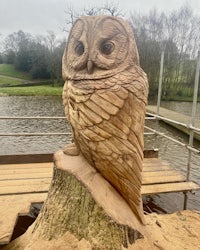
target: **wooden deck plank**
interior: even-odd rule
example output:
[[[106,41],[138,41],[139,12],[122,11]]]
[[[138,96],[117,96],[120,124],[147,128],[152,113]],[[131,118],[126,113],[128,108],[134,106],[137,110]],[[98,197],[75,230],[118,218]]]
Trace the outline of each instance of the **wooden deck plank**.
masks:
[[[53,162],[48,162],[44,163],[32,163],[16,164],[0,164],[0,173],[2,169],[8,169],[6,170],[13,169],[30,169],[45,168],[52,168],[53,166]]]
[[[3,164],[15,164],[20,163],[18,164],[27,163],[38,163],[53,162],[53,153],[35,154],[36,153],[32,154],[22,154],[12,155],[0,155],[0,163]]]
[[[0,184],[0,195],[16,194],[27,193],[47,192],[49,188],[49,186],[51,182],[51,178],[45,178],[43,179],[35,179],[17,180],[1,181]]]
[[[24,185],[22,186],[28,185],[28,186],[32,185],[36,185],[40,183],[45,183],[47,181],[48,182],[53,178],[49,177],[51,178],[46,178],[46,180],[44,178],[44,180],[40,178],[36,179],[20,180],[14,179],[16,180],[11,180],[1,181],[0,184],[0,188],[5,187],[16,186],[20,186]]]
[[[31,174],[40,173],[52,173],[53,169],[54,168],[46,168],[30,169],[26,168],[28,169],[8,169],[10,170],[4,169],[0,170],[0,176],[7,175],[12,175],[23,174],[27,173]]]
[[[36,194],[29,194],[15,195],[0,196],[0,221],[1,219],[0,228],[0,245],[5,244],[9,242],[13,232],[16,222],[19,213],[20,214],[28,214],[30,209],[31,203],[43,203],[47,196],[47,193],[38,193]]]
[[[144,159],[143,163],[143,167],[148,167],[155,166],[164,165],[169,166],[170,164],[168,162],[160,160],[156,160],[158,161],[152,159],[151,161],[151,158],[149,158],[149,159],[145,161]]]
[[[145,178],[150,177],[163,176],[163,171],[144,171],[146,172],[142,172],[142,177]],[[179,172],[171,169],[167,170],[165,170],[164,174],[167,176],[177,176],[181,175]]]
[[[168,164],[166,164],[162,162],[152,162],[152,164],[149,160],[149,162],[145,164],[144,162],[143,164],[143,168],[147,168],[154,167],[161,168],[159,167],[165,166],[172,167]]]
[[[143,185],[152,184],[164,183],[177,182],[184,181],[187,179],[183,176],[181,175],[177,175],[175,176],[155,176],[145,177],[142,179],[142,183]]]
[[[151,163],[162,163],[169,164],[167,161],[163,160],[160,158],[144,158],[143,161],[144,164]]]
[[[143,195],[147,195],[161,193],[177,192],[181,192],[195,190],[199,190],[200,188],[200,186],[197,184],[193,182],[180,182],[176,183],[169,183],[149,185],[142,185],[141,192]]]
[[[151,167],[145,167],[143,168],[143,172],[153,172],[151,171],[156,172],[160,172],[165,171],[168,170],[166,171],[172,170],[172,167],[168,166],[159,166],[161,167],[157,166],[153,166]]]
[[[51,178],[52,176],[52,172],[46,172],[48,173],[42,172],[44,173],[29,173],[9,175],[10,174],[0,175],[0,182],[3,181],[15,180],[30,179],[38,179]]]

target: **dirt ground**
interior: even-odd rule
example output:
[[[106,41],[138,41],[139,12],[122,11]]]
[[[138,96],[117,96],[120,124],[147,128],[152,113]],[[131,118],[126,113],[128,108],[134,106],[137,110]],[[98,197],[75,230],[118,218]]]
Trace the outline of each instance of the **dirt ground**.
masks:
[[[191,250],[195,250],[200,249],[200,211],[192,211],[186,210],[188,211],[180,211],[173,214],[159,215],[154,213],[146,216],[147,224],[147,231],[149,235],[143,239],[137,240],[135,244],[129,249],[145,250],[152,249],[159,250],[157,249],[166,250],[182,250],[186,249]]]
[[[191,250],[200,250],[200,211],[188,211],[179,211],[173,214],[160,215],[153,213],[146,216],[147,225],[146,226],[146,234],[144,238],[136,240],[136,242],[128,247],[129,250],[182,250],[186,249]],[[84,239],[78,240],[70,233],[66,233],[63,237],[49,241],[39,240],[31,246],[27,246],[22,249],[29,250],[88,250],[92,250],[92,247],[89,242]],[[15,250],[20,248],[12,248],[12,247],[8,250]],[[23,235],[20,239],[23,240]],[[126,249],[122,247],[123,250]]]

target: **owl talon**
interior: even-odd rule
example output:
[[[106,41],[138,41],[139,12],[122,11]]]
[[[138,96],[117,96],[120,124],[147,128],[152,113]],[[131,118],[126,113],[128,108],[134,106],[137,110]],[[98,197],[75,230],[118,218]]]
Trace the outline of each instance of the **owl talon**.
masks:
[[[76,145],[73,143],[68,145],[64,148],[63,149],[63,153],[67,155],[74,156],[78,156],[80,152]]]

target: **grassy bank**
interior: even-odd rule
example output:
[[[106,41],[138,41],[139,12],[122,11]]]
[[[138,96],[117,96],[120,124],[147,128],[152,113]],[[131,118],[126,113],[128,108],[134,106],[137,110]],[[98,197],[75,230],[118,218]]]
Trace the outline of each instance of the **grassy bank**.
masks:
[[[34,84],[31,84],[33,82],[32,80],[28,74],[29,73],[18,72],[20,71],[15,70],[14,66],[9,64],[0,64],[0,95],[12,95],[16,96],[31,95],[29,96],[36,95],[41,95],[45,96],[56,95],[61,95],[62,93],[62,86],[57,85],[53,87],[51,82],[49,80],[49,85],[47,85],[48,83],[43,80],[39,80],[35,81],[34,82],[36,85],[35,87]],[[30,85],[30,86],[25,85],[25,84],[30,83]],[[38,83],[42,85],[38,86],[37,86]],[[16,86],[18,85],[23,85],[25,86]]]
[[[14,65],[8,64],[0,64],[0,75],[2,75],[10,77],[18,78],[26,80],[31,80],[31,78],[29,74],[24,72],[17,71],[14,67]]]
[[[57,87],[47,86],[31,86],[29,87],[4,87],[0,88],[0,95],[12,95],[16,96],[31,95],[29,96],[37,95],[50,96],[57,95],[61,95],[62,93],[62,88],[61,86]]]
[[[0,87],[4,85],[10,85],[15,86],[13,85],[23,84],[23,80],[19,79],[11,79],[7,77],[1,76],[0,77]]]
[[[183,96],[174,95],[170,96],[166,97],[167,96],[162,96],[162,100],[165,101],[170,101],[185,102],[192,102],[193,100],[193,95],[189,96]],[[200,102],[200,98],[199,94],[197,98],[198,102]]]
[[[163,98],[162,97],[162,101],[170,101],[185,102],[192,102],[193,101],[193,97],[187,97],[189,96],[184,97],[176,96],[171,96],[173,97]],[[198,97],[198,102],[200,102],[200,97]]]

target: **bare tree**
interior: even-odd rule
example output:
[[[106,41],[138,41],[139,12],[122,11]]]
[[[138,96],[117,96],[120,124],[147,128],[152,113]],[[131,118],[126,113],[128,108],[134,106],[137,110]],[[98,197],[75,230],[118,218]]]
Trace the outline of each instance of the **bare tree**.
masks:
[[[120,6],[113,4],[115,3],[106,3],[103,8],[104,8],[105,11],[112,16],[118,16],[125,17],[125,14],[123,10],[118,7]]]
[[[113,3],[106,3],[101,6],[94,6],[86,8],[84,8],[83,15],[95,16],[96,15],[103,15],[120,16],[125,16],[125,15],[121,9],[119,9],[119,6]]]
[[[63,28],[63,31],[68,33],[71,27],[74,23],[77,18],[78,18],[79,14],[75,11],[74,7],[70,4],[71,5],[68,5],[66,10],[65,11],[66,17],[65,21],[66,19],[65,24],[66,22],[66,27]]]
[[[74,5],[69,5],[67,6],[67,10],[65,11],[66,15],[66,28],[63,28],[63,31],[68,32],[69,32],[70,28],[78,17],[86,15],[87,16],[105,15],[118,16],[125,16],[124,12],[116,5],[113,3],[105,3],[105,4],[98,6],[93,6],[85,7],[81,10],[80,11],[76,11],[73,6]]]
[[[165,56],[163,82],[165,95],[171,90],[175,96],[178,90],[180,96],[182,94],[183,88],[187,88],[192,82],[193,74],[195,66],[193,60],[196,56],[199,47],[200,35],[199,29],[200,23],[200,19],[198,16],[194,16],[192,9],[189,5],[183,5],[180,9],[169,13],[159,13],[156,9],[152,10],[147,14],[143,15],[136,13],[132,14],[130,18],[130,23],[132,24],[138,45],[142,65],[146,71],[148,75],[150,83],[150,93],[155,92],[157,87],[159,67],[159,56],[161,52],[161,47],[165,44]],[[186,92],[190,94],[190,91]]]

